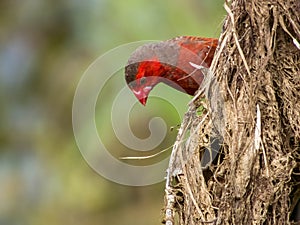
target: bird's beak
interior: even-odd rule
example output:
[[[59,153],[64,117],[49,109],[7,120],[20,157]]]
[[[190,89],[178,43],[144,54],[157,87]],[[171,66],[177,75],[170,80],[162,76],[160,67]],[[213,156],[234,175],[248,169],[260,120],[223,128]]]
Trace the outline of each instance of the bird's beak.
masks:
[[[148,98],[148,96],[152,88],[148,87],[144,87],[143,89],[139,90],[134,90],[134,89],[132,90],[134,94],[141,104],[145,106]]]
[[[145,106],[147,101],[147,97],[141,99],[139,99],[140,103]]]

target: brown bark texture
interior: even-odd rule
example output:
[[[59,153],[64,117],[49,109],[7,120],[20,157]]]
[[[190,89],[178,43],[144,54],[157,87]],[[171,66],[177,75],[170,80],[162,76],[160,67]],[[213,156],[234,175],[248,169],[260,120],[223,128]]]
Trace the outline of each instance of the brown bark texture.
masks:
[[[166,186],[164,222],[169,225],[178,224],[186,225],[211,224],[296,224],[293,212],[300,196],[300,53],[300,0],[233,0],[225,2],[224,7],[227,12],[217,50],[210,70],[205,72],[205,83],[191,103],[181,126],[171,155]]]

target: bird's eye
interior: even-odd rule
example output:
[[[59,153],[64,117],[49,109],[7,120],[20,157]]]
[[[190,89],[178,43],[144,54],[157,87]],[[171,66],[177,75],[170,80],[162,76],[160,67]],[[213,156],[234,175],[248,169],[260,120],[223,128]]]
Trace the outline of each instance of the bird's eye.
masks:
[[[135,81],[131,81],[133,82],[130,82],[128,86],[131,88],[134,88],[136,86],[136,82]]]
[[[142,77],[140,80],[140,84],[143,85],[146,83],[146,77]]]

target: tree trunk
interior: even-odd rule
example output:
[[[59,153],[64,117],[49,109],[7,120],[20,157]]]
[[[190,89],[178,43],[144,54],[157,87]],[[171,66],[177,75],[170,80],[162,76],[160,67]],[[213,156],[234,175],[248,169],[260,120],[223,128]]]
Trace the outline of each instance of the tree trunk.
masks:
[[[225,20],[219,44],[210,71],[206,71],[206,81],[203,88],[191,103],[180,129],[171,155],[166,187],[165,223],[170,224],[182,224],[187,225],[204,224],[292,224],[295,218],[292,214],[300,194],[300,173],[299,169],[300,155],[300,0],[233,0],[224,4],[228,15]],[[205,150],[211,153],[218,152],[208,165],[204,165]],[[201,107],[202,113],[197,113]]]

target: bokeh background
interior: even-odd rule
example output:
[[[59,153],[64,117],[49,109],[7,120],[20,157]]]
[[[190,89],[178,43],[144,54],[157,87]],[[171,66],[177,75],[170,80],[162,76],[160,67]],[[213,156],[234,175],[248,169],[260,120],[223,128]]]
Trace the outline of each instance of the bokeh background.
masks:
[[[77,147],[72,130],[72,102],[76,87],[85,70],[96,58],[118,45],[141,40],[163,40],[182,35],[191,35],[213,37],[218,37],[225,13],[222,0],[126,0],[90,0],[86,1],[72,0],[53,1],[47,0],[0,0],[0,7],[0,191],[0,224],[7,225],[73,224],[98,225],[110,224],[119,225],[160,224],[164,190],[164,183],[143,187],[130,187],[114,183],[103,178],[87,165]],[[107,119],[105,104],[98,104],[96,112],[99,133],[104,133],[103,140],[115,156],[130,156],[134,153],[117,141]],[[175,126],[181,122],[176,113],[171,112],[167,103],[158,99],[152,99],[147,117],[151,118],[157,114],[168,119],[168,127]],[[142,138],[150,134],[145,127],[147,123],[142,115],[148,111],[137,105],[132,111],[132,124],[134,132]],[[112,99],[111,95],[119,88],[119,83],[124,84],[124,78],[120,75],[115,77],[101,94],[102,98]],[[176,135],[176,129],[170,129],[164,145],[155,150],[151,154],[168,147],[173,143]],[[136,164],[151,163],[132,160],[128,163]],[[171,152],[167,152],[160,157],[166,157]],[[174,89],[165,94],[176,93]]]

